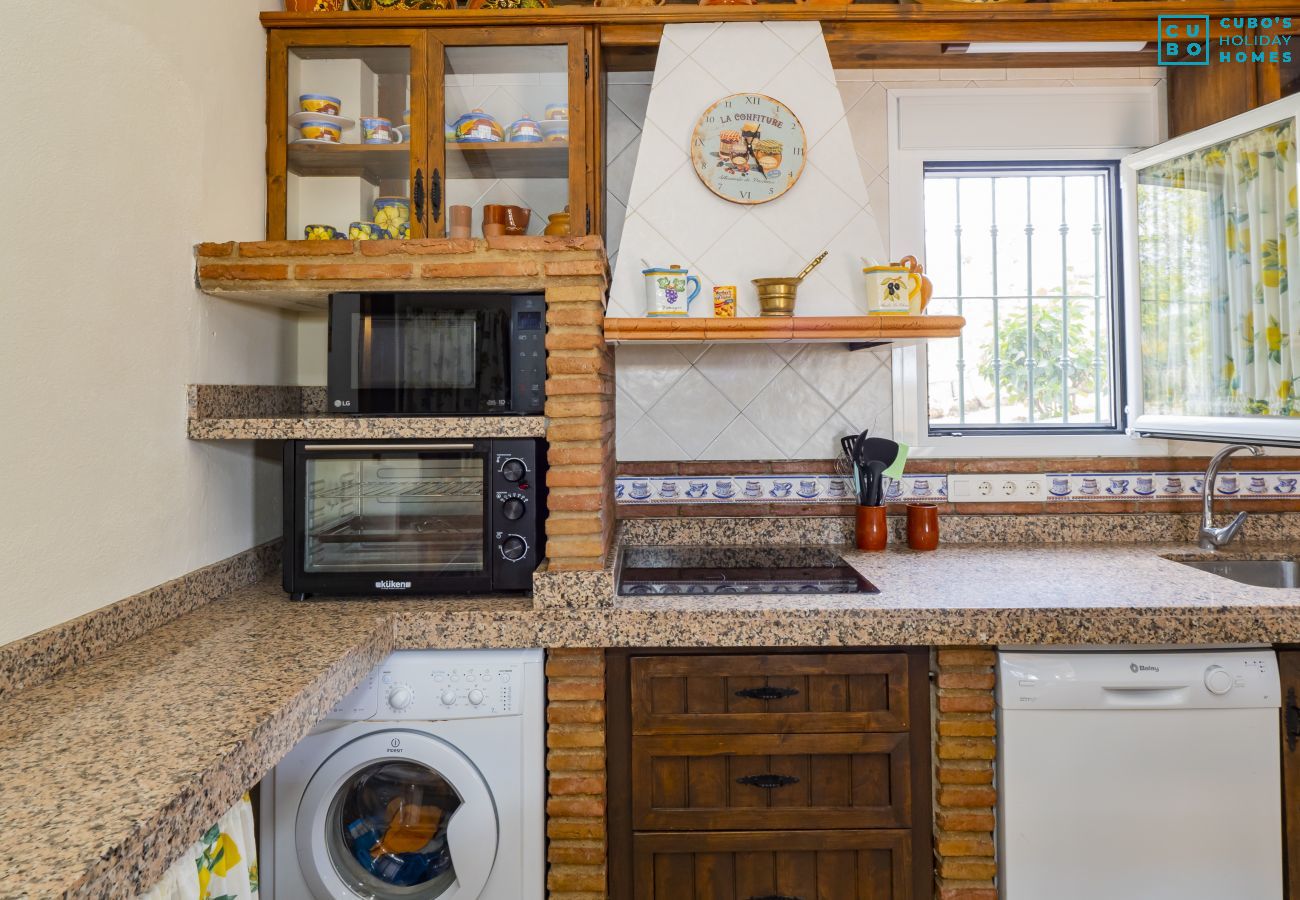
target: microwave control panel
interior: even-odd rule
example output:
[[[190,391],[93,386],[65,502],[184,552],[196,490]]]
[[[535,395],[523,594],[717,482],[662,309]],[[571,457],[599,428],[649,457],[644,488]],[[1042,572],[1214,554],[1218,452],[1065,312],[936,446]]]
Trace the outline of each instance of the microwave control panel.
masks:
[[[491,442],[490,470],[491,475],[492,517],[491,561],[494,588],[506,590],[526,589],[531,586],[533,572],[540,560],[539,500],[542,490],[542,475],[539,456],[540,442],[533,439],[496,439]]]
[[[546,375],[545,326],[545,302],[543,296],[515,296],[512,305],[511,338],[512,364],[510,368],[513,384],[512,411],[522,414],[540,414],[544,407],[543,387]]]

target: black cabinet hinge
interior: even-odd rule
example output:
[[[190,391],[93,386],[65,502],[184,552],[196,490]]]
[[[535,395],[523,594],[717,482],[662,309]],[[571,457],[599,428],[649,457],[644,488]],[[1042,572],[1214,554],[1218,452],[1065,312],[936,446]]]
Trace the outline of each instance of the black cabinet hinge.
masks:
[[[590,234],[592,226],[591,215],[591,211],[588,205],[585,210],[585,234]]]
[[[584,81],[590,81],[590,54],[588,50],[584,49]]]

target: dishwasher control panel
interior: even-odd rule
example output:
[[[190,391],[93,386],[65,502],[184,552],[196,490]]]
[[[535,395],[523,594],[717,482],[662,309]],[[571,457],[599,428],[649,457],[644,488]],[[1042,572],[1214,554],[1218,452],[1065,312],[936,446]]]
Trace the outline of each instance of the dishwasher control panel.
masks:
[[[1001,709],[1171,709],[1276,708],[1281,706],[1279,679],[1275,654],[1269,649],[1212,651],[1136,651],[1087,652],[1003,652],[998,655],[997,696]]]

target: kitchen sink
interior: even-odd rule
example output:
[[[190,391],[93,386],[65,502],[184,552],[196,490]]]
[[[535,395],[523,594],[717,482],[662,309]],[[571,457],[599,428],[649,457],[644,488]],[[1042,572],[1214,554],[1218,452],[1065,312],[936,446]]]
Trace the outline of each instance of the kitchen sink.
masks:
[[[1288,559],[1251,560],[1225,559],[1223,560],[1174,560],[1185,565],[1241,583],[1255,586],[1275,588],[1300,588],[1300,561]]]

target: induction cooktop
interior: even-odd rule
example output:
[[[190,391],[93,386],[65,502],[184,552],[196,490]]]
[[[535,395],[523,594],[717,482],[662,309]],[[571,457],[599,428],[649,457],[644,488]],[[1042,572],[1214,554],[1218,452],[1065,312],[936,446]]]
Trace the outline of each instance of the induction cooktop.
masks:
[[[874,594],[880,591],[845,562],[837,548],[820,546],[714,547],[653,546],[631,546],[623,548],[617,594],[625,596],[686,594]]]

